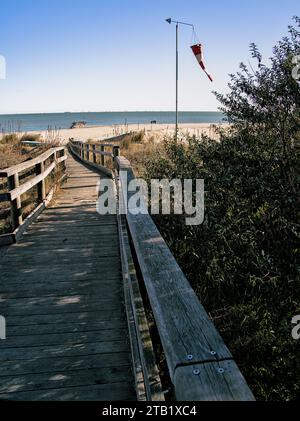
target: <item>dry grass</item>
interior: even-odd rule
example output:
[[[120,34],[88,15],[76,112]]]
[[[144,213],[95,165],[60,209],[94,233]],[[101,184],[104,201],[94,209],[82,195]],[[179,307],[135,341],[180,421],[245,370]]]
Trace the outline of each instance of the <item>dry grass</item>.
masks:
[[[21,143],[24,141],[41,141],[40,135],[26,135],[8,134],[0,137],[0,169],[4,169],[28,160],[29,159],[33,158],[43,152],[50,147],[53,145],[46,144],[37,147],[27,146]]]
[[[119,145],[120,147],[120,154],[128,159],[131,163],[134,168],[136,175],[141,176],[145,167],[146,160],[153,152],[157,152],[160,148],[161,139],[158,139],[153,136],[150,136],[143,131],[129,134],[124,136],[120,143],[120,140],[113,141],[109,139],[109,143]],[[99,141],[92,139],[88,139],[87,143],[91,144],[95,144],[99,145],[108,143],[108,140]],[[112,163],[110,158],[105,157],[105,166],[110,169],[113,169]]]
[[[161,147],[160,142],[156,140],[154,136],[147,137],[143,131],[138,133],[129,135],[121,142],[120,147],[120,154],[128,159],[133,167],[137,176],[142,176],[145,166],[147,160],[154,152],[158,152]]]
[[[61,141],[61,139],[60,130],[55,127],[56,128],[53,128],[49,126],[46,132],[45,137],[45,142],[48,142],[46,143],[51,144],[51,147],[58,146],[60,145]]]
[[[26,146],[21,141],[41,141],[40,137],[36,135],[19,135],[15,133],[3,135],[0,139],[0,169],[4,169],[31,159],[39,155],[53,145],[46,144],[38,147]],[[10,214],[10,207],[9,203],[3,202],[0,205],[0,234],[6,233],[11,231]],[[31,212],[37,203],[37,195],[36,188],[34,188],[22,196],[22,209],[24,213],[24,217]],[[33,176],[32,171],[20,173],[20,183],[22,184]],[[0,193],[3,193],[7,191],[7,182],[6,178],[0,178]]]

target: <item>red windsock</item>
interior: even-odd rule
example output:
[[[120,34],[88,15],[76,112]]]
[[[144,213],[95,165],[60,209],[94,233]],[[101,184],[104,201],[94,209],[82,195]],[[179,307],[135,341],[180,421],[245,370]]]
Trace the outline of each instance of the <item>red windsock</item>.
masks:
[[[211,76],[210,76],[206,70],[203,60],[202,53],[202,44],[196,44],[192,46],[191,47],[191,48],[198,62],[203,70],[206,74],[210,80],[212,83],[213,81],[213,80]]]

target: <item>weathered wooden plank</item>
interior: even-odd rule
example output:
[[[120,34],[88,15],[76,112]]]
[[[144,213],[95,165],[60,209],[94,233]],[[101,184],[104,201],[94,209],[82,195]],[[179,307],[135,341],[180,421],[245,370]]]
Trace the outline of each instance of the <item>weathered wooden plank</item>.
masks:
[[[47,259],[47,250],[53,252],[54,256],[53,255],[53,259],[66,258],[72,259],[72,257],[85,260],[87,258],[94,260],[112,257],[119,257],[116,249],[118,244],[117,242],[109,243],[108,241],[103,243],[103,249],[98,248],[94,254],[92,247],[91,249],[91,244],[87,244],[88,247],[83,249],[82,254],[79,246],[71,244],[67,245],[65,250],[62,249],[62,245],[60,245],[60,248],[55,249],[54,246],[49,245],[48,249],[45,247],[40,249],[37,244],[36,247],[29,245],[26,247],[21,247],[17,250],[8,253],[7,260],[17,259],[22,260],[20,253],[22,253],[22,256],[36,260],[43,260]],[[30,263],[30,260],[27,260],[23,263]],[[95,244],[98,245],[97,241]]]
[[[12,273],[3,274],[2,278],[6,285],[10,284],[21,283],[25,284],[29,282],[33,285],[36,285],[42,282],[48,283],[49,285],[53,282],[69,281],[73,280],[74,284],[93,279],[97,279],[100,284],[103,280],[107,281],[108,280],[114,281],[120,279],[120,272],[119,268],[110,268],[112,269],[107,269],[99,271],[83,271],[85,270],[77,271],[72,271],[69,269],[62,272],[58,274],[54,271],[48,274],[46,269],[41,273],[38,274],[38,276],[33,276],[36,275],[33,271],[28,271],[24,272],[20,271]]]
[[[88,211],[93,209],[94,204],[93,200],[88,203],[81,203],[68,201],[67,200],[65,204],[60,204],[60,202],[63,198],[64,197],[60,196],[55,200],[55,204],[52,205],[47,212],[56,211],[65,211],[63,212],[79,211],[83,212],[86,210]]]
[[[81,306],[89,305],[94,306],[101,303],[101,308],[105,309],[106,306],[110,306],[113,304],[118,307],[118,303],[110,297],[102,296],[97,296],[81,295],[79,294],[75,295],[49,296],[51,297],[43,296],[27,298],[20,298],[5,300],[1,299],[1,312],[10,312],[7,314],[11,314],[10,310],[16,311],[15,310],[24,308],[24,311],[32,311],[36,309],[45,313],[45,310],[49,307],[50,309],[57,308],[63,308],[76,307],[81,308]]]
[[[35,391],[31,391],[9,394],[5,393],[0,395],[0,399],[19,401],[17,400],[26,401],[70,401],[68,400],[77,401],[111,401],[134,400],[136,399],[134,391],[130,383],[116,383],[112,385],[83,386],[68,388]]]
[[[118,244],[118,235],[114,234],[110,236],[109,233],[101,236],[93,233],[89,238],[83,234],[80,236],[76,237],[76,235],[68,233],[67,235],[57,236],[55,234],[46,236],[45,234],[40,241],[35,241],[37,236],[31,236],[27,235],[22,237],[22,244],[27,248],[34,244],[43,246],[43,244],[49,244],[49,250],[54,249],[56,244],[58,249],[64,246],[71,248],[74,247],[78,247],[81,243],[83,247],[87,247],[93,245],[96,249],[96,247],[107,246],[111,244]]]
[[[99,281],[87,282],[81,282],[74,285],[73,281],[65,282],[54,282],[38,283],[33,286],[29,285],[25,285],[22,283],[10,283],[1,288],[0,297],[0,302],[11,299],[20,298],[30,298],[38,296],[47,297],[53,296],[58,297],[62,296],[63,293],[68,292],[68,296],[78,295],[97,296],[101,296],[105,293],[105,297],[116,297],[117,293],[121,295],[122,290],[119,283],[111,280],[105,281],[102,279],[100,284]]]
[[[37,224],[39,225],[29,227],[25,234],[26,238],[33,234],[35,235],[38,234],[40,238],[43,234],[49,236],[53,234],[56,236],[61,236],[70,234],[71,235],[78,235],[83,234],[88,232],[89,236],[94,235],[100,236],[103,234],[107,234],[109,235],[114,234],[118,234],[117,226],[113,224],[107,225],[100,224],[94,223],[89,224],[74,224],[75,228],[73,232],[66,226],[59,227],[59,229],[54,226],[48,226],[45,224]],[[93,227],[97,227],[97,229],[93,230]]]
[[[69,282],[73,280],[75,285],[83,282],[92,281],[96,281],[100,284],[104,282],[119,280],[120,276],[120,266],[109,267],[87,268],[81,267],[81,269],[76,268],[66,267],[64,271],[61,271],[61,266],[57,265],[58,266],[47,273],[47,268],[43,267],[36,271],[34,267],[28,267],[23,270],[21,266],[17,270],[9,272],[9,269],[6,273],[0,265],[0,270],[3,276],[2,279],[5,280],[5,285],[12,284],[21,284],[31,280],[33,286],[39,283],[48,283],[50,286],[52,282]]]
[[[36,301],[33,300],[41,300],[48,299],[57,300],[57,302],[63,302],[63,301],[79,299],[82,297],[87,297],[81,299],[90,299],[94,300],[99,299],[108,300],[115,299],[119,296],[121,299],[122,295],[121,287],[118,282],[106,280],[100,283],[83,282],[83,287],[79,282],[78,286],[73,283],[68,291],[64,290],[70,283],[63,283],[63,286],[55,291],[54,289],[57,283],[39,283],[38,288],[34,287],[25,288],[19,283],[9,284],[12,292],[6,292],[8,287],[1,288],[0,297],[0,301],[3,305],[7,302],[15,303],[12,301],[21,299],[28,300],[28,304]],[[107,292],[103,299],[103,291]],[[87,284],[89,288],[86,290]]]
[[[35,236],[30,237],[29,235],[22,237],[22,246],[27,247],[34,244],[43,246],[43,244],[49,244],[49,249],[53,248],[57,243],[57,246],[75,247],[81,245],[85,247],[92,245],[96,247],[106,243],[110,244],[109,242],[110,238],[114,245],[118,240],[118,236],[114,234],[110,236],[110,234],[102,234],[101,236],[96,233],[89,235],[89,237],[83,235],[78,237],[70,232],[66,235],[62,236],[57,236],[54,234],[50,235],[46,238],[44,238],[40,241],[36,241],[37,237]]]
[[[101,307],[101,311],[117,311],[121,303],[116,303],[115,300],[107,301],[95,300],[97,301],[90,301],[83,303],[55,304],[42,307],[38,305],[27,307],[15,304],[14,307],[9,307],[5,305],[1,306],[1,313],[7,318],[10,316],[20,316],[41,315],[62,314],[71,312],[98,311]]]
[[[117,241],[109,243],[108,241],[103,243],[103,249],[97,248],[93,254],[93,248],[90,248],[91,244],[88,244],[87,247],[83,248],[81,254],[81,249],[79,245],[75,244],[69,244],[64,251],[60,243],[59,248],[55,248],[54,244],[48,247],[44,247],[37,245],[33,245],[29,244],[25,247],[21,247],[17,250],[15,250],[8,252],[7,259],[11,259],[22,260],[21,253],[24,260],[31,258],[35,260],[41,258],[42,260],[48,256],[50,252],[54,254],[54,258],[60,258],[58,257],[67,258],[78,258],[82,257],[83,258],[90,257],[91,259],[95,258],[95,259],[103,257],[110,257],[108,256],[116,257],[115,253],[116,248],[118,245]],[[94,244],[97,246],[98,242]]]
[[[46,335],[78,333],[85,333],[112,330],[116,329],[118,330],[122,329],[126,329],[126,324],[124,320],[117,319],[105,320],[99,320],[98,318],[95,320],[91,319],[84,322],[76,323],[46,324],[36,325],[16,326],[12,326],[8,324],[9,332],[9,339],[12,341],[17,339],[18,337],[20,342],[26,336],[34,335],[34,338],[31,338],[31,340],[36,339],[36,335]],[[126,335],[125,331],[123,336],[127,336]],[[98,336],[94,336],[94,338]]]
[[[65,214],[61,213],[60,216],[57,212],[55,215],[56,216],[43,212],[44,213],[38,217],[38,222],[44,223],[52,225],[53,224],[57,224],[57,226],[62,225],[68,225],[76,223],[86,223],[87,226],[91,222],[96,222],[100,224],[107,225],[116,224],[114,217],[109,218],[109,215],[105,216],[101,216],[97,214],[94,214],[86,215],[83,213],[76,215]]]
[[[176,368],[174,381],[177,400],[184,401],[195,401],[199,400],[204,401],[253,401],[254,397],[249,388],[245,386],[246,382],[235,362],[232,360],[229,361],[205,363],[200,365],[194,365]]]
[[[102,321],[108,321],[114,319],[121,320],[119,319],[124,319],[124,308],[120,306],[112,312],[111,310],[102,310],[101,307],[96,309],[97,310],[89,308],[84,311],[76,311],[65,313],[58,312],[51,314],[46,314],[26,315],[26,317],[17,315],[13,316],[11,315],[7,316],[7,326],[25,326],[32,325],[51,324],[72,323],[77,324],[81,323],[85,321],[91,321],[96,319],[96,318]]]
[[[67,232],[71,231],[69,229],[70,225],[76,224],[76,228],[78,229],[82,228],[86,230],[92,227],[100,227],[104,232],[110,229],[114,232],[117,232],[116,228],[117,226],[116,222],[112,219],[111,221],[102,220],[95,218],[76,220],[68,218],[70,219],[63,221],[52,221],[42,220],[44,221],[38,220],[39,224],[35,227],[38,233],[39,232],[46,230],[50,232],[56,232],[59,230],[60,233],[65,231]],[[31,229],[27,230],[30,234]],[[31,228],[33,229],[33,225]],[[56,231],[55,230],[56,227]]]
[[[44,232],[39,232],[38,239],[36,234],[32,231],[28,231],[24,233],[22,241],[25,243],[28,241],[36,240],[41,243],[44,241],[53,239],[58,241],[67,239],[72,240],[75,244],[77,239],[78,245],[82,240],[86,244],[93,244],[102,238],[107,239],[112,237],[114,239],[118,238],[118,233],[114,226],[112,229],[103,228],[103,232],[98,233],[98,229],[89,232],[87,236],[83,234],[87,232],[84,229],[80,231],[78,229],[78,235],[76,235],[76,227],[74,227],[74,230],[65,231],[61,232],[60,231]]]
[[[109,273],[110,269],[115,274],[119,267],[119,257],[111,257],[109,258],[104,258],[101,263],[99,258],[93,261],[91,259],[87,259],[81,263],[82,262],[78,261],[72,267],[68,266],[67,268],[63,262],[56,262],[47,269],[45,266],[45,262],[40,261],[34,265],[30,265],[30,260],[28,266],[24,266],[24,263],[20,263],[19,267],[16,263],[14,266],[14,270],[16,274],[29,275],[34,276],[39,278],[43,272],[48,275],[53,274],[55,275],[57,271],[60,271],[67,274],[67,276],[71,274],[78,276],[76,277],[83,276],[89,274],[98,274],[100,269],[104,273]],[[3,277],[10,276],[11,269],[7,268],[3,268],[2,273]]]
[[[3,276],[3,282],[5,279],[5,285],[1,291],[6,291],[8,287],[18,286],[22,288],[22,286],[27,286],[30,279],[34,279],[31,284],[33,289],[42,285],[46,288],[56,285],[58,286],[58,293],[59,291],[59,287],[64,285],[64,283],[73,285],[73,287],[80,287],[87,284],[91,285],[99,286],[108,284],[113,285],[117,285],[120,280],[120,272],[118,268],[117,270],[112,273],[111,272],[99,273],[96,277],[94,273],[83,273],[85,274],[70,273],[64,274],[64,273],[57,275],[54,273],[47,277],[47,272],[42,273],[40,277],[28,277],[27,273],[25,274],[21,273],[16,275],[4,278]]]
[[[39,358],[33,365],[32,360],[15,360],[1,362],[0,369],[0,377],[7,376],[14,376],[38,373],[47,373],[60,371],[65,372],[74,370],[102,368],[129,366],[130,364],[130,356],[128,352],[120,352],[118,353],[113,353],[89,355],[81,355],[80,358],[74,357]]]
[[[93,370],[85,369],[70,371],[63,371],[44,373],[40,373],[6,377],[1,379],[0,390],[0,398],[3,393],[7,394],[11,393],[13,396],[15,392],[32,391],[40,392],[40,390],[61,389],[72,387],[99,385],[109,385],[112,389],[114,383],[118,383],[127,382],[130,375],[131,366],[122,366],[120,367],[94,368]]]
[[[128,345],[124,340],[116,341],[97,342],[96,339],[94,343],[80,343],[73,345],[72,344],[68,345],[63,344],[50,346],[39,346],[1,349],[1,358],[5,360],[31,360],[49,357],[55,358],[61,356],[67,357],[68,356],[75,356],[79,357],[83,355],[88,355],[112,353],[117,353],[127,351],[128,353]]]
[[[32,249],[26,248],[19,249],[18,253],[14,252],[8,253],[6,260],[7,264],[16,262],[20,261],[27,265],[34,262],[43,261],[47,262],[47,257],[49,259],[49,252],[51,251],[53,254],[53,261],[61,259],[65,261],[70,261],[71,265],[74,261],[74,259],[78,259],[83,260],[88,259],[95,260],[112,257],[119,257],[117,250],[116,252],[117,243],[113,244],[106,243],[101,251],[99,249],[94,253],[92,248],[86,249],[81,252],[80,248],[73,248],[73,247],[68,250],[55,249],[50,247],[47,249],[46,247],[42,249],[36,247]],[[22,252],[22,255],[19,254]]]
[[[97,243],[87,244],[82,246],[76,243],[67,245],[60,245],[59,247],[55,247],[50,244],[48,248],[45,243],[43,248],[43,243],[39,244],[32,243],[31,245],[30,241],[29,244],[17,243],[17,246],[9,249],[7,253],[7,258],[13,257],[16,258],[20,258],[28,256],[28,257],[32,256],[33,257],[37,255],[41,257],[46,256],[50,251],[58,255],[63,256],[74,255],[76,258],[78,254],[83,257],[87,256],[91,257],[96,256],[106,255],[109,251],[115,252],[117,243],[119,242],[115,241],[111,243],[105,241],[102,248],[95,248],[93,244],[99,244]]]
[[[84,343],[85,344],[97,342],[118,341],[122,340],[123,337],[126,337],[126,329],[121,329],[115,326],[113,329],[106,329],[91,331],[70,333],[66,332],[62,333],[38,333],[34,335],[29,334],[21,336],[11,336],[11,332],[5,341],[0,341],[0,352],[6,349],[13,348],[15,349],[34,346],[38,346],[42,347],[58,345],[71,346]]]

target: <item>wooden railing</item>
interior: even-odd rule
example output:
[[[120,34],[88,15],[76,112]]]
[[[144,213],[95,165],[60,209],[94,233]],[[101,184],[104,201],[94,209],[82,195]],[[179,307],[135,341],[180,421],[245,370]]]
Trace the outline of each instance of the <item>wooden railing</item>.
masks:
[[[91,144],[87,142],[76,141],[71,138],[69,141],[69,147],[72,153],[82,160],[99,169],[99,168],[104,172],[110,176],[114,167],[113,162],[114,164],[115,157],[119,155],[119,145],[114,144],[110,143],[105,143]]]
[[[132,345],[137,387],[139,390],[139,375],[142,370],[145,394],[148,400],[154,400],[161,397],[157,380],[157,368],[149,351],[149,347],[145,349],[149,341],[144,313],[141,307],[141,298],[136,273],[138,273],[147,293],[167,362],[170,379],[173,384],[176,399],[186,401],[253,401],[254,397],[232,356],[179,266],[149,214],[134,214],[129,209],[126,215],[118,215],[123,276],[125,280],[125,300],[130,301],[129,309],[130,331],[135,323],[136,344]],[[129,183],[135,176],[129,161],[125,157],[120,157],[116,149],[112,149],[110,156],[113,160],[115,171],[105,169],[116,181],[117,199],[120,205],[123,200],[129,203],[131,196],[136,192],[129,192],[125,183]],[[115,145],[101,145],[91,148],[85,144],[71,142],[71,149],[82,159],[100,168],[92,153],[98,150],[103,147],[116,148]],[[104,156],[104,149],[100,149],[100,155]],[[101,161],[101,169],[105,162]]]
[[[10,216],[12,229],[11,233],[0,235],[0,245],[10,244],[16,241],[29,224],[45,207],[52,197],[55,189],[58,184],[66,176],[65,171],[65,161],[67,158],[64,147],[56,147],[48,150],[42,154],[35,158],[14,166],[5,169],[0,171],[0,178],[6,178],[7,182],[2,184],[6,185],[6,192],[0,194],[0,202],[10,202]],[[28,192],[37,185],[37,200],[38,204],[32,212],[24,219],[22,208],[22,195]],[[46,190],[46,177],[53,175],[54,180],[48,192]],[[26,180],[21,185],[20,180]]]
[[[253,395],[232,356],[179,266],[149,214],[136,214],[131,212],[129,207],[126,217],[129,232],[139,268],[149,299],[166,358],[170,377],[174,387],[176,399],[186,401],[195,401],[254,400]],[[135,177],[129,161],[123,157],[116,157],[116,166],[119,176],[119,192],[126,192],[125,198],[119,197],[119,200],[126,200],[128,204],[131,197],[136,192],[129,192],[124,182],[130,183]]]

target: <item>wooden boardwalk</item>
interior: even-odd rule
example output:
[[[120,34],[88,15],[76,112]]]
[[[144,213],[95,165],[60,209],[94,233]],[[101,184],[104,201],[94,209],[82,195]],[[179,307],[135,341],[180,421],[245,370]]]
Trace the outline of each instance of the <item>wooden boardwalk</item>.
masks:
[[[0,341],[0,400],[136,400],[131,363],[131,356],[124,302],[117,221],[115,216],[99,216],[95,210],[96,189],[100,176],[69,156],[68,165],[69,177],[54,201],[27,230],[20,242],[7,248],[0,256],[0,314],[6,317],[7,327],[7,339]]]

